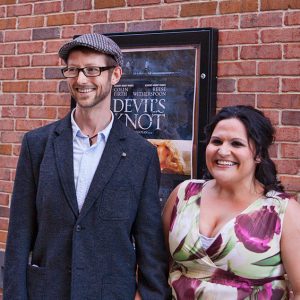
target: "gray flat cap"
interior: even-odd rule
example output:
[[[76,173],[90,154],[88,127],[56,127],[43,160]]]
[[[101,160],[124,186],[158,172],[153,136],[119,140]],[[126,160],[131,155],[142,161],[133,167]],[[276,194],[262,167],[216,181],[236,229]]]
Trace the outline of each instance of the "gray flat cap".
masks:
[[[82,35],[67,43],[61,47],[58,53],[60,58],[67,62],[68,57],[71,50],[75,48],[80,46],[89,48],[99,52],[107,54],[112,56],[120,67],[123,63],[123,56],[121,50],[117,44],[111,39],[101,34],[94,33],[92,34],[86,34]]]

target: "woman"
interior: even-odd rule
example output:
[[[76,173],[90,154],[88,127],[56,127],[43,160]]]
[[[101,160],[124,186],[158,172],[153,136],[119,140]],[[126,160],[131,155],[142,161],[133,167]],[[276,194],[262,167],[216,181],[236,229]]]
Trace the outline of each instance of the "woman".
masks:
[[[248,106],[233,106],[223,108],[206,128],[207,145],[206,150],[207,180],[189,180],[182,183],[171,193],[163,213],[164,228],[172,259],[169,280],[172,289],[173,299],[183,300],[206,299],[228,300],[239,299],[288,299],[287,282],[283,279],[286,272],[292,287],[295,299],[300,299],[300,205],[283,192],[283,188],[277,179],[275,166],[269,156],[268,149],[273,141],[274,130],[270,122],[260,111]]]

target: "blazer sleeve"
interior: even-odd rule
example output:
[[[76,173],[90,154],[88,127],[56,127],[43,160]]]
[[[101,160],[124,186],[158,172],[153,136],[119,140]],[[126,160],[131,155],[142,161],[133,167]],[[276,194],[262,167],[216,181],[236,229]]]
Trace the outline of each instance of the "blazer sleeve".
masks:
[[[161,210],[158,193],[160,178],[160,170],[159,161],[156,149],[153,149],[152,158],[149,164],[143,187],[142,196],[138,210],[134,228],[134,234],[138,268],[138,289],[143,299],[150,299],[161,300],[170,299],[170,289],[168,285],[168,259],[167,252],[165,248],[161,217]]]
[[[16,174],[10,210],[10,217],[7,242],[6,247],[4,271],[4,279],[3,294],[4,300],[28,300],[26,282],[26,272],[29,256],[35,235],[36,223],[36,212],[35,208],[36,188],[31,156],[28,144],[27,134],[25,134],[22,144]]]

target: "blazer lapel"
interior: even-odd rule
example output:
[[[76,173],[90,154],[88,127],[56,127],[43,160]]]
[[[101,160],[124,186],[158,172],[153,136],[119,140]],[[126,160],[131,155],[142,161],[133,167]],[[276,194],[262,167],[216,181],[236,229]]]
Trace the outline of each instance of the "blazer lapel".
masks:
[[[56,162],[61,183],[63,187],[68,203],[74,214],[77,217],[79,213],[76,194],[74,180],[73,157],[73,137],[71,123],[69,114],[60,122],[55,131],[57,136],[54,140],[54,146],[55,152]]]
[[[125,134],[123,125],[120,121],[115,119],[105,147],[100,161],[96,170],[91,184],[86,198],[79,216],[80,219],[85,215],[92,206],[97,199],[106,184],[109,180],[119,163],[122,158],[122,154],[127,151],[126,150],[123,142],[125,138]]]

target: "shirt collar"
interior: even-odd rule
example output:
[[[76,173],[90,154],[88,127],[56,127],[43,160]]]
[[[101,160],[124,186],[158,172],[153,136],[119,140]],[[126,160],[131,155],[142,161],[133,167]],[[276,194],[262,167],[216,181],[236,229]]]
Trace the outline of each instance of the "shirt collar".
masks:
[[[75,107],[72,111],[71,116],[71,121],[73,136],[73,142],[77,135],[78,136],[83,137],[87,137],[87,136],[83,134],[81,130],[77,124],[74,118],[74,114],[76,109]],[[98,132],[98,137],[100,133],[104,138],[105,143],[106,142],[110,133],[114,119],[114,115],[111,110],[111,115],[112,117],[110,122],[103,130]]]

